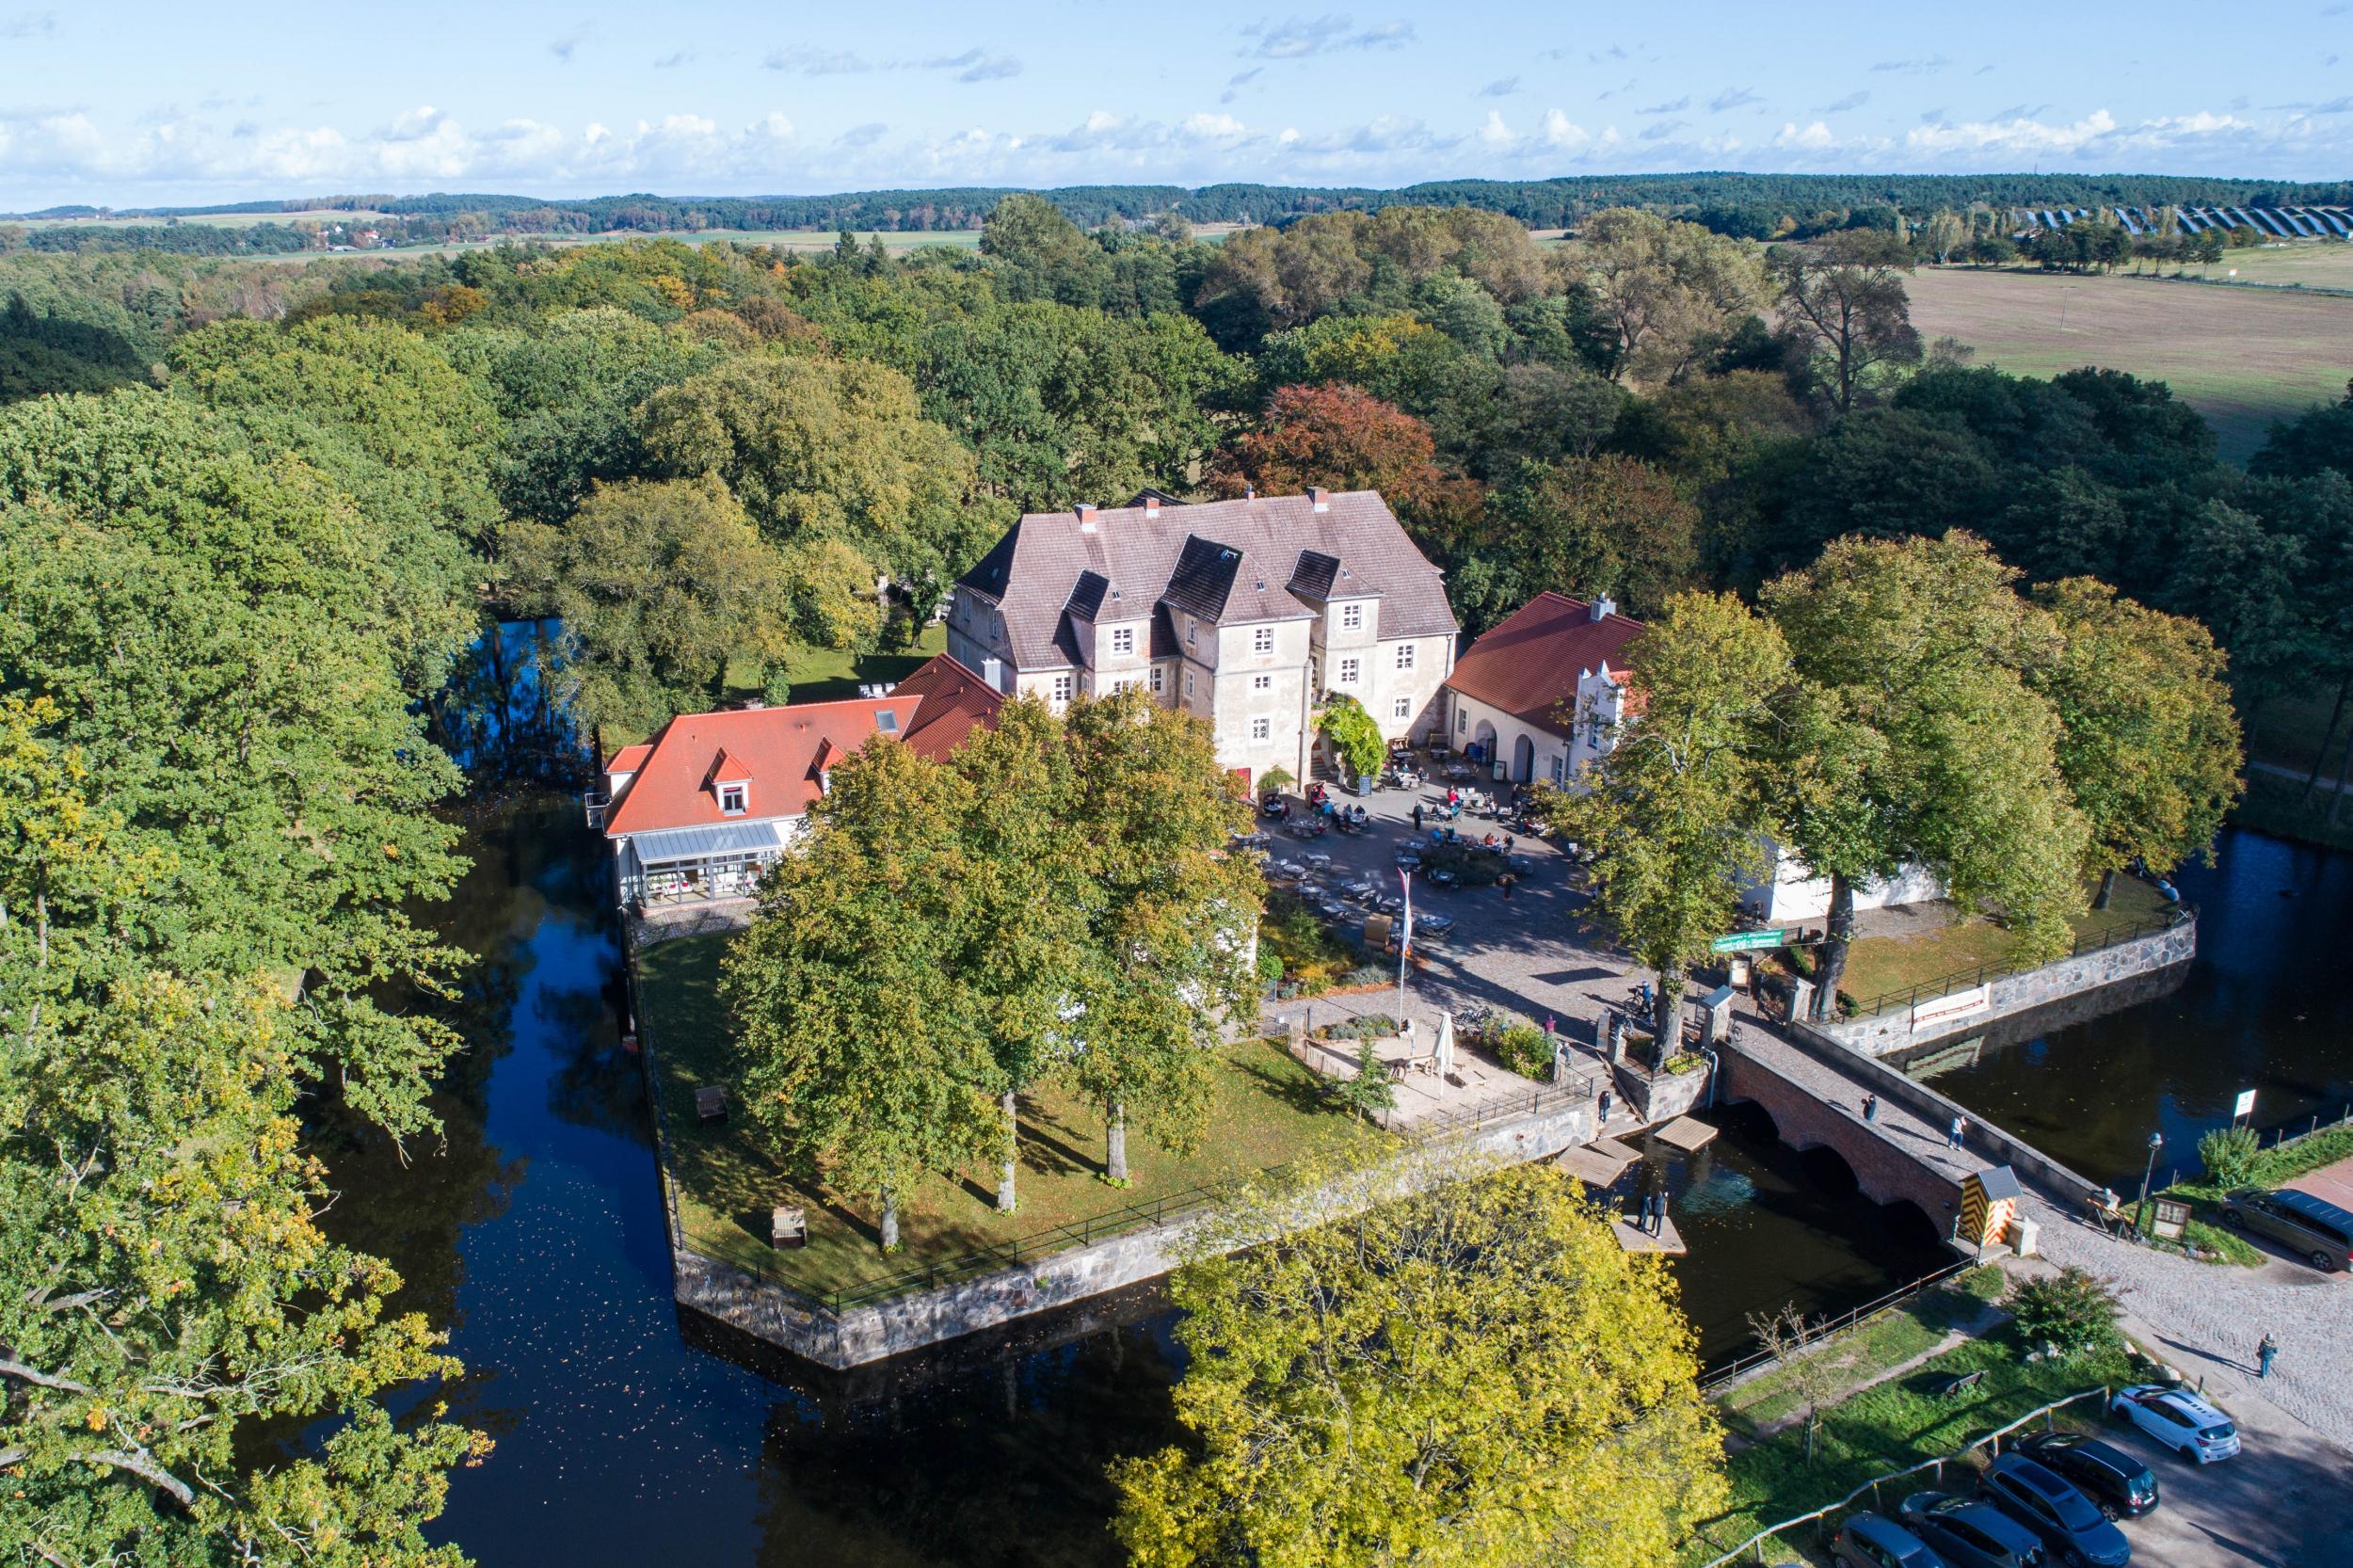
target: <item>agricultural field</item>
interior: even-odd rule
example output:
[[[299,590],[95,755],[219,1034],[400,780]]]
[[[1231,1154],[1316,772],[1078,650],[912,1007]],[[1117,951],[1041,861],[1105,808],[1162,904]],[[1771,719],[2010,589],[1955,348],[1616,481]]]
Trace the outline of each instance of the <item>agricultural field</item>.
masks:
[[[2091,364],[2165,381],[2216,428],[2224,457],[2242,462],[2261,445],[2272,421],[2293,415],[2314,403],[2341,397],[2353,367],[2353,297],[2131,277],[1922,268],[1910,280],[1913,323],[1928,341],[1949,337],[1976,350],[1977,360],[2011,374],[2045,376]],[[2283,249],[2276,268],[2342,266],[2353,271],[2351,247],[2313,247],[2313,261]],[[2215,271],[2266,265],[2270,251],[2239,252]]]

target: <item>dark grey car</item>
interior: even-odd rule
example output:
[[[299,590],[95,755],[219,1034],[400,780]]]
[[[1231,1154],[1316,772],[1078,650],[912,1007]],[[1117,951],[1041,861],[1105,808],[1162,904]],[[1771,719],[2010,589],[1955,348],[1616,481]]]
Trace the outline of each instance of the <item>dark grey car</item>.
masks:
[[[1905,1527],[1934,1549],[1953,1568],[2041,1568],[2047,1558],[2039,1538],[1990,1503],[1934,1491],[1923,1491],[1904,1498],[1897,1514]]]
[[[2250,1189],[2233,1192],[2221,1208],[2224,1224],[2262,1235],[2300,1256],[2323,1272],[2332,1272],[2353,1266],[2353,1213],[2311,1194],[2292,1190],[2270,1192]]]
[[[2045,1465],[2014,1452],[1995,1459],[1980,1477],[1980,1492],[2010,1518],[2041,1537],[2052,1554],[2070,1568],[2122,1568],[2132,1556],[2129,1542],[2078,1489]]]

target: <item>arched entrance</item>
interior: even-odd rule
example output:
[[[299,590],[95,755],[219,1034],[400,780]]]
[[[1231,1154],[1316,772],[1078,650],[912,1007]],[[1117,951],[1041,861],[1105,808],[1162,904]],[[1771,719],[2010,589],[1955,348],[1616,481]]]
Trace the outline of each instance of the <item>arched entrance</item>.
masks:
[[[1496,754],[1497,732],[1493,724],[1485,719],[1478,723],[1473,731],[1467,751],[1474,760],[1490,760]]]
[[[1524,783],[1531,781],[1534,768],[1534,748],[1529,737],[1522,735],[1515,741],[1510,776],[1513,781]]]

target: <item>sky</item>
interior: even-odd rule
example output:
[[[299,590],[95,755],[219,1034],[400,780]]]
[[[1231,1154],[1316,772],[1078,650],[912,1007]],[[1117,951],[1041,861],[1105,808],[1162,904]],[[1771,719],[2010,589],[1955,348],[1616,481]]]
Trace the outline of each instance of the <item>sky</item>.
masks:
[[[2353,1],[1977,0],[1965,5],[1732,0],[1423,4],[1293,10],[1223,4],[970,3],[559,5],[410,0],[396,6],[163,0],[0,1],[0,211],[75,202],[115,207],[360,193],[506,192],[545,196],[792,194],[896,186],[1158,182],[1398,185],[1422,180],[1718,168],[1800,171],[2137,171],[2306,179],[2353,177]]]

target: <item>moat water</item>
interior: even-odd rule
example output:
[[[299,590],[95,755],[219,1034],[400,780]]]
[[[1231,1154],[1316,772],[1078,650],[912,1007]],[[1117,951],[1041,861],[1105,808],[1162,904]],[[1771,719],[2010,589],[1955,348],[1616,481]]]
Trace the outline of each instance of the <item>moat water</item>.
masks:
[[[2338,1118],[2353,1101],[2353,856],[2232,829],[2221,837],[2215,865],[2185,867],[2174,880],[2201,914],[2197,954],[2153,996],[2120,1007],[2107,998],[2088,998],[2075,1022],[2028,1018],[1990,1030],[1975,1064],[1932,1077],[1935,1087],[2089,1177],[2132,1192],[2144,1176],[2153,1131],[2165,1139],[2154,1162],[2160,1181],[2169,1166],[2195,1175],[2199,1136],[2230,1122],[2240,1092],[2255,1090],[2254,1125],[2267,1136]]]
[[[342,1238],[392,1259],[406,1281],[402,1302],[446,1326],[468,1376],[434,1394],[498,1441],[488,1461],[454,1478],[448,1512],[432,1530],[494,1568],[680,1562],[816,1565],[1114,1563],[1105,1464],[1176,1440],[1168,1390],[1182,1368],[1174,1312],[1149,1288],[1119,1299],[1086,1321],[1052,1320],[845,1381],[748,1348],[674,1307],[639,1064],[619,1048],[619,950],[604,904],[601,857],[570,798],[531,791],[472,805],[465,820],[472,870],[438,920],[445,937],[478,955],[457,1014],[472,1042],[436,1098],[446,1137],[411,1144],[405,1163],[380,1138],[320,1129],[341,1198],[328,1220]],[[1723,1137],[1697,1157],[1654,1155],[1692,1255],[1674,1265],[1707,1361],[1744,1349],[1746,1314],[1795,1299],[1811,1310],[1837,1310],[1878,1295],[1942,1263],[1945,1253],[1911,1210],[1883,1210],[1856,1195],[1834,1161],[1796,1155],[1736,1114]]]

